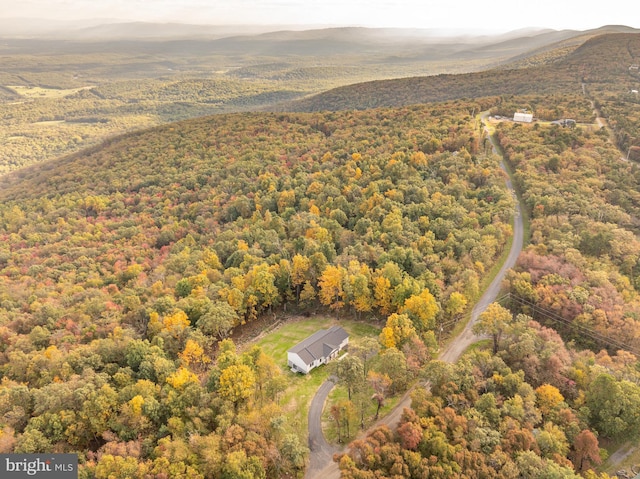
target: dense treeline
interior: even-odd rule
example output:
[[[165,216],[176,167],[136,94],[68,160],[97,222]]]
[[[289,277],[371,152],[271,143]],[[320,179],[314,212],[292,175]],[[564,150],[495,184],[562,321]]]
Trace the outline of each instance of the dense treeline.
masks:
[[[567,348],[557,333],[540,325],[524,315],[513,316],[509,311],[494,303],[481,316],[478,330],[489,334],[500,329],[500,340],[495,354],[478,350],[467,353],[456,365],[433,361],[425,367],[425,379],[429,380],[429,388],[416,388],[412,397],[412,407],[405,409],[397,430],[392,432],[384,425],[364,438],[354,441],[347,452],[338,458],[343,477],[364,479],[401,477],[472,478],[478,477],[521,478],[609,478],[606,474],[597,475],[592,469],[604,461],[598,438],[632,439],[637,437],[640,426],[640,391],[635,357],[623,352],[611,357],[605,353],[580,352]]]
[[[376,108],[445,101],[462,98],[476,99],[490,96],[540,94],[569,94],[578,92],[580,80],[578,72],[568,70],[557,74],[552,67],[545,66],[531,69],[509,70],[491,70],[474,73],[450,75],[443,74],[434,76],[383,80],[341,87],[301,100],[284,105],[281,109],[297,111],[311,111]]]
[[[640,90],[640,35],[624,35],[620,37],[614,36],[605,36],[593,38],[577,51],[576,68],[578,68],[580,59],[588,55],[584,49],[594,45],[593,51],[600,53],[595,59],[594,67],[584,72],[585,89],[590,96],[595,99],[595,103],[601,115],[608,119],[608,123],[614,133],[617,145],[630,159],[640,160],[640,123],[638,90]]]
[[[273,57],[244,57],[235,52],[230,58],[221,53],[207,50],[208,41],[195,48],[183,42],[177,42],[160,53],[161,44],[153,42],[102,43],[46,42],[34,40],[7,40],[7,47],[0,55],[3,69],[0,73],[0,141],[3,145],[3,156],[0,160],[0,174],[76,151],[114,135],[175,121],[226,112],[256,110],[262,107],[349,83],[399,74],[398,66],[393,70],[380,64],[368,64],[353,68],[353,61],[326,59],[328,66],[317,66],[318,58],[299,55],[275,63]],[[149,53],[150,49],[161,57]]]
[[[315,288],[326,263],[347,269],[353,259],[370,274],[388,264],[385,277],[393,288],[403,284],[405,274],[418,279],[442,300],[458,289],[473,298],[480,274],[499,252],[510,234],[508,222],[512,200],[505,192],[501,175],[494,161],[477,155],[478,143],[467,110],[475,107],[461,104],[456,117],[455,107],[428,109],[383,110],[359,114],[227,116],[135,135],[88,155],[62,161],[50,171],[34,170],[31,180],[4,184],[3,219],[7,234],[27,241],[6,249],[4,266],[6,275],[22,277],[21,269],[33,270],[35,278],[58,281],[63,274],[56,263],[44,264],[56,247],[68,244],[79,231],[88,232],[88,245],[99,250],[60,255],[62,259],[88,258],[86,277],[98,273],[110,283],[123,287],[143,273],[165,278],[172,289],[180,279],[187,293],[201,282],[238,281],[240,273],[249,284],[263,258],[277,277],[287,276],[290,266],[304,269],[294,286],[297,300],[306,283]],[[268,307],[289,301],[286,282],[270,298],[262,297],[259,305],[237,304],[237,312],[246,320]],[[298,255],[300,264],[280,264],[281,259],[290,262]],[[405,284],[403,296],[418,286]],[[107,244],[118,244],[118,252],[110,251]],[[158,257],[165,269],[157,275]],[[238,288],[221,291],[233,297]],[[103,255],[110,258],[109,265],[101,264]],[[128,267],[139,272],[123,274]],[[95,238],[96,227],[103,231]],[[20,176],[32,175],[25,169]]]
[[[607,101],[600,102],[600,110],[602,115],[608,119],[608,124],[612,128],[617,144],[625,158],[636,162],[640,161],[640,101],[638,97],[638,93],[634,93],[632,89],[618,96],[622,97],[622,100],[618,98]],[[635,91],[640,87],[640,74],[639,79]]]
[[[84,146],[95,144],[106,137],[119,133],[145,128],[163,123],[229,111],[242,111],[293,98],[304,93],[305,89],[295,85],[285,88],[268,84],[259,80],[252,81],[233,79],[220,78],[203,80],[181,79],[149,79],[114,81],[95,86],[65,90],[54,88],[22,87],[18,90],[21,94],[18,101],[4,104],[0,117],[0,138],[3,143],[3,157],[0,161],[0,174],[75,151]]]
[[[81,451],[87,474],[105,477],[118,468],[140,478],[167,469],[170,477],[234,477],[234,470],[252,471],[253,477],[294,475],[304,467],[305,450],[289,425],[282,423],[277,397],[283,386],[276,366],[258,350],[238,356],[231,343],[223,343],[215,362],[210,359],[216,343],[237,326],[276,308],[329,308],[339,315],[389,317],[380,339],[389,365],[401,358],[409,365],[425,360],[402,352],[407,343],[419,345],[439,321],[457,316],[477,295],[482,274],[492,266],[510,237],[513,203],[495,156],[481,154],[476,120],[470,115],[479,105],[460,102],[429,107],[318,114],[263,114],[225,115],[180,123],[123,137],[87,152],[5,176],[2,180],[0,215],[0,370],[4,378],[0,391],[1,441],[3,451]],[[379,372],[396,381],[395,389],[407,381],[382,368]]]
[[[640,259],[640,242],[637,237],[640,200],[638,193],[640,174],[637,166],[620,158],[620,152],[609,142],[606,130],[592,131],[579,128],[572,129],[555,126],[524,126],[505,122],[499,125],[497,135],[508,160],[515,171],[515,178],[531,220],[531,245],[521,256],[516,270],[508,280],[512,292],[565,318],[590,328],[601,334],[615,337],[637,347],[640,314],[638,263]]]
[[[498,65],[506,60],[490,49],[487,57],[468,54],[464,61],[442,58],[442,52],[390,59],[364,55],[355,59],[339,55],[322,57],[322,67],[316,55],[310,59],[301,52],[285,59],[272,56],[247,58],[236,52],[230,57],[207,50],[207,44],[175,44],[159,58],[149,52],[159,48],[156,44],[125,42],[106,46],[102,44],[49,44],[49,55],[32,53],[42,49],[38,42],[26,41],[27,49],[13,45],[2,55],[3,70],[0,74],[0,100],[3,104],[0,120],[0,141],[6,146],[0,164],[0,174],[78,150],[115,134],[174,121],[223,112],[254,110],[279,104],[278,110],[307,111],[393,107],[458,99],[529,94],[579,94],[585,92],[595,99],[603,115],[609,117],[620,147],[636,159],[640,151],[629,147],[638,146],[638,118],[633,105],[637,105],[638,72],[628,68],[638,63],[638,34],[600,35],[566,55],[562,49],[550,54],[561,55],[554,63],[532,59],[533,66],[522,69],[517,56],[509,67],[469,74],[443,74],[435,76],[417,76],[443,72],[474,71],[484,69],[495,54]],[[326,93],[294,103],[290,100],[321,91]],[[397,79],[362,83],[326,91],[347,84],[382,78]]]
[[[588,103],[575,95],[581,80],[590,96],[602,85],[615,85],[622,68],[592,67],[589,58],[627,59],[616,36],[578,48],[563,67],[546,66],[545,80],[523,72],[506,72],[499,95],[479,100],[358,112],[239,114],[189,121],[112,139],[91,150],[0,178],[0,448],[1,452],[80,451],[83,477],[104,478],[121,473],[134,477],[277,477],[301,475],[306,452],[300,432],[292,429],[278,400],[287,383],[280,367],[257,347],[240,355],[226,338],[234,328],[280,308],[307,311],[325,307],[338,317],[383,318],[384,326],[377,341],[362,344],[334,370],[349,396],[329,411],[339,437],[347,439],[366,413],[365,402],[379,410],[389,392],[400,392],[422,369],[434,351],[433,331],[439,323],[458,317],[477,296],[481,280],[510,239],[513,201],[475,115],[489,108],[506,116],[525,107],[544,120],[565,117],[591,121]],[[492,477],[571,477],[598,462],[597,435],[620,439],[638,430],[635,362],[629,356],[568,352],[557,335],[520,315],[515,321],[493,311],[480,326],[493,337],[494,357],[481,353],[457,366],[430,365],[433,397],[421,393],[395,436],[385,430],[358,444],[341,462],[345,475],[368,477],[369,472],[466,477],[460,467]],[[506,282],[511,291],[572,321],[638,346],[638,178],[638,167],[622,160],[604,130],[502,122],[497,133],[532,221],[531,244]],[[59,117],[52,108],[14,107],[35,122],[77,121],[100,129],[108,112],[99,110],[100,95],[120,94],[121,113],[144,114],[146,105],[136,102],[137,89],[147,92],[149,104],[167,100],[173,113],[183,89],[216,102],[210,90],[218,87],[233,96],[232,83],[189,80],[146,90],[144,81],[126,83],[131,95],[104,87],[78,90],[60,97],[79,103],[74,115]],[[367,106],[390,100],[393,93],[407,103],[438,98],[453,77],[441,77],[443,87],[431,79],[407,82],[418,90],[384,91],[378,101],[370,85],[358,87]],[[457,78],[456,94],[480,95],[480,86],[471,76]],[[526,81],[539,82],[528,97],[515,97],[505,93]],[[52,137],[51,151],[68,151],[83,142]],[[626,124],[609,115],[610,123],[630,136],[636,122],[631,114]],[[616,101],[600,107],[622,116],[633,102]],[[605,402],[612,390],[624,401]],[[627,36],[628,55],[638,36]],[[381,353],[368,365],[372,350]],[[491,76],[476,75],[485,85]]]
[[[594,123],[595,118],[595,114],[589,101],[585,99],[583,95],[513,95],[509,96],[505,95],[497,99],[490,109],[491,115],[497,115],[509,119],[513,118],[515,112],[522,111],[533,113],[536,120],[547,121],[554,121],[562,119],[572,119],[579,123],[584,123],[589,124]]]

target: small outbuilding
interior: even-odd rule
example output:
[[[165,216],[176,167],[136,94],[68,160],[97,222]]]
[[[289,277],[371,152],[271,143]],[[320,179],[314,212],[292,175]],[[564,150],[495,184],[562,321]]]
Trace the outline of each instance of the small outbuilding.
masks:
[[[517,112],[514,115],[513,121],[517,122],[521,122],[530,123],[533,121],[533,114],[529,113]]]
[[[288,360],[288,364],[292,371],[307,374],[314,368],[326,363],[338,356],[339,352],[348,345],[349,335],[341,326],[334,326],[329,329],[318,331],[287,351]]]

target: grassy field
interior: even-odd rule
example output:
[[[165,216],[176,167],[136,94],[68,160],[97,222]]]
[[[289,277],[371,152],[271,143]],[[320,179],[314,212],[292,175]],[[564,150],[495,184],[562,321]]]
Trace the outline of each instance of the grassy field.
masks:
[[[289,382],[289,386],[281,398],[281,405],[294,429],[304,435],[307,430],[309,405],[318,388],[328,377],[327,369],[322,366],[313,370],[307,375],[293,373],[287,366],[287,350],[320,329],[325,329],[337,324],[341,326],[349,333],[351,342],[367,336],[377,337],[380,331],[379,327],[366,323],[343,319],[338,321],[326,316],[319,316],[315,318],[296,318],[284,323],[268,334],[247,346],[256,345],[260,346],[266,354],[270,355],[282,369]]]
[[[70,95],[77,93],[83,90],[93,88],[91,86],[69,89],[62,89],[25,86],[6,86],[13,90],[21,96],[30,99],[42,99],[46,98],[51,99],[63,98]]]

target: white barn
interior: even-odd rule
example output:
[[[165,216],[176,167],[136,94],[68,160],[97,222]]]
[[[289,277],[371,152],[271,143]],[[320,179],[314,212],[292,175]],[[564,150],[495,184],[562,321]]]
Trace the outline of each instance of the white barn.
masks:
[[[513,121],[517,122],[521,122],[530,123],[533,121],[533,114],[529,113],[516,112],[514,115]]]
[[[334,326],[326,330],[318,331],[287,351],[288,360],[288,364],[292,371],[307,374],[316,367],[325,364],[338,355],[340,351],[347,346],[349,337],[347,332],[341,326]]]

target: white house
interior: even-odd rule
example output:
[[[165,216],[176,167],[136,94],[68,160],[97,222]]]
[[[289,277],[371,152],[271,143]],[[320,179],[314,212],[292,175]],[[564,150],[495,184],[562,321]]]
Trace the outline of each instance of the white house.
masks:
[[[533,114],[529,113],[516,112],[514,115],[513,121],[520,122],[531,123],[533,120]]]
[[[348,334],[341,326],[334,326],[326,330],[318,331],[295,346],[288,350],[288,364],[292,371],[307,374],[314,368],[318,366],[326,363],[337,356],[339,352],[348,345]]]

